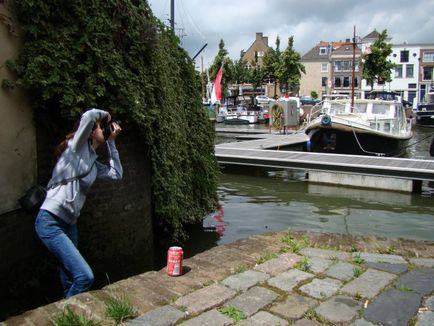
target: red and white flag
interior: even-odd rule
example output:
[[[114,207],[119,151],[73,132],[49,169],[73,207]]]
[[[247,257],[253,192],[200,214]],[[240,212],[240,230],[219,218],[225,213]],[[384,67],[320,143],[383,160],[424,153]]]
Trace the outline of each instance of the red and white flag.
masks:
[[[222,98],[221,86],[222,72],[222,68],[221,66],[216,76],[212,91],[211,96],[211,105],[214,105],[217,101],[220,102]]]

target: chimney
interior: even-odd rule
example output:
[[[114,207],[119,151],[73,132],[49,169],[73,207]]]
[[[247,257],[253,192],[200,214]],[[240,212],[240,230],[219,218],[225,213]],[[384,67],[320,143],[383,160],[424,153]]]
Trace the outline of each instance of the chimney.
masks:
[[[262,40],[263,36],[263,33],[261,32],[257,32],[256,35],[256,40],[258,41]]]
[[[263,37],[262,39],[266,46],[267,45],[268,47],[268,37]]]

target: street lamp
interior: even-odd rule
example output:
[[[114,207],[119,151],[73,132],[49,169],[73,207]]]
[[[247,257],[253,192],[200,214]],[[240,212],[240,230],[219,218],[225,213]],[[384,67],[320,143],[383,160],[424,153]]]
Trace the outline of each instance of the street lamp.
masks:
[[[352,81],[351,86],[352,84],[351,91],[351,112],[353,112],[354,103],[355,79],[355,59],[356,45],[360,43],[360,37],[356,36],[356,28],[354,24],[353,38],[352,43],[353,50],[352,57]]]

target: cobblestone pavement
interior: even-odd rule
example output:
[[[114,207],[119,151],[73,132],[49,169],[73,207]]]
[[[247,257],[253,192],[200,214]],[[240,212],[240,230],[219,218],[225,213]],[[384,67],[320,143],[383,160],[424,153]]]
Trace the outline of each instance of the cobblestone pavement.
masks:
[[[313,325],[434,325],[434,243],[427,242],[369,237],[356,237],[307,233],[293,233],[282,232],[250,237],[228,245],[219,246],[184,261],[184,274],[179,277],[168,277],[163,270],[144,273],[113,284],[101,290],[93,291],[34,310],[8,320],[2,325],[52,325],[54,316],[67,305],[75,311],[95,319],[103,325],[113,324],[105,315],[104,303],[111,296],[125,295],[138,312],[137,317],[124,323],[128,325],[146,325],[153,326],[176,325],[192,326],[199,325],[217,326],[224,325]]]

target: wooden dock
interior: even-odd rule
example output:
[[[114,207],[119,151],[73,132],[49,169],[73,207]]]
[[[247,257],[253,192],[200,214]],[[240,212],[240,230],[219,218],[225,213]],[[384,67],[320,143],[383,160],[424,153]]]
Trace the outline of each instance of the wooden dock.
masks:
[[[415,187],[420,187],[420,180],[434,181],[434,161],[425,159],[413,159],[389,157],[380,157],[353,155],[346,155],[282,150],[278,150],[283,147],[304,143],[308,140],[307,136],[301,133],[296,133],[287,135],[273,135],[269,134],[259,139],[247,141],[220,144],[215,146],[215,155],[219,163],[229,165],[240,165],[305,170],[310,174],[309,179],[316,182],[334,183],[338,184],[403,191],[415,191]]]

